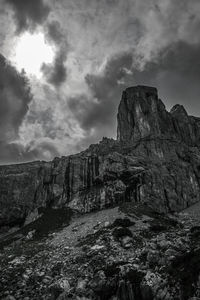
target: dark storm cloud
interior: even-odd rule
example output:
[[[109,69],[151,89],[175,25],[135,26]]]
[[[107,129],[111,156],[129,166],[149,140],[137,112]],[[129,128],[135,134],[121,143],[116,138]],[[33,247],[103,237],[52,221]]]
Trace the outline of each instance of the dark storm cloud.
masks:
[[[64,35],[63,35],[60,23],[57,21],[53,21],[47,25],[47,36],[50,41],[52,41],[57,44],[57,45],[61,43],[64,37]]]
[[[27,30],[27,29],[34,30],[37,25],[41,25],[46,19],[50,11],[50,7],[46,5],[43,0],[5,0],[5,3],[7,3],[12,7],[14,11],[14,15],[17,26],[17,31],[20,32]]]
[[[86,81],[92,93],[93,101],[86,96],[82,95],[78,97],[71,98],[68,103],[71,111],[72,111],[82,127],[85,130],[95,129],[98,136],[98,131],[103,135],[113,134],[115,131],[115,119],[117,108],[120,98],[121,93],[124,87],[123,83],[127,75],[128,70],[131,68],[132,62],[132,54],[123,53],[114,57],[108,61],[103,73],[98,75],[90,74],[86,75]]]
[[[65,65],[65,61],[66,61],[69,48],[67,37],[63,34],[61,26],[59,22],[57,21],[53,21],[47,25],[47,30],[46,34],[48,39],[50,43],[53,43],[57,50],[56,51],[56,55],[54,60],[53,63],[49,64],[43,64],[41,69],[46,78],[48,82],[56,87],[58,87],[63,83],[64,83],[67,77],[67,70]]]
[[[200,95],[200,86],[199,82],[200,78],[200,44],[189,44],[185,42],[178,42],[163,50],[160,54],[159,58],[154,63],[152,62],[147,63],[143,71],[133,70],[132,85],[139,84],[143,84],[156,86],[158,88],[159,94],[163,101],[167,104],[168,108],[177,103],[183,104],[189,112],[200,116],[200,103],[199,99]],[[131,84],[130,80],[127,84]]]
[[[17,137],[19,127],[21,124],[25,115],[26,115],[28,109],[28,105],[32,99],[32,97],[28,81],[26,77],[22,74],[18,73],[14,67],[10,65],[2,55],[0,55],[0,141],[9,141]]]
[[[120,95],[121,87],[119,83],[124,80],[127,74],[125,70],[130,68],[132,63],[132,56],[129,54],[124,54],[114,57],[108,62],[103,74],[104,75],[98,75],[88,74],[86,77],[86,81],[92,92],[93,96],[96,100],[96,102],[90,110],[89,108],[88,114],[83,123],[84,128],[88,128],[98,124],[108,124],[113,123],[112,119],[117,105],[119,100]]]
[[[55,58],[53,63],[51,64],[43,64],[42,68],[41,69],[43,72],[48,82],[55,86],[55,87],[59,87],[65,81],[67,77],[67,71],[65,65],[65,61],[67,57],[66,53],[58,52],[58,53]]]
[[[31,101],[32,97],[28,81],[24,74],[18,73],[14,67],[10,65],[4,57],[0,54],[0,163],[11,162],[17,161],[23,157],[21,157],[22,147],[16,144],[11,144],[9,143],[18,138],[18,131],[21,124],[28,110],[28,105]]]
[[[20,126],[24,120],[28,111],[28,106],[32,100],[32,95],[28,80],[24,74],[19,72],[11,65],[7,61],[1,54],[0,57],[0,164],[6,163],[28,161],[38,159],[47,159],[53,156],[58,155],[58,151],[50,139],[46,139],[44,138],[37,141],[34,141],[26,147],[19,143],[14,141],[18,139],[19,129]],[[45,117],[51,119],[47,110]],[[46,125],[46,131],[49,132],[48,123]]]

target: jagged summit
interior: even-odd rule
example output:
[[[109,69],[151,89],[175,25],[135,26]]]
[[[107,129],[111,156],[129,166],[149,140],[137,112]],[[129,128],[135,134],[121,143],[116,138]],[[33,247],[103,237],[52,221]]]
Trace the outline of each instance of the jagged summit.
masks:
[[[127,88],[123,93],[122,98],[119,106],[117,120],[118,120],[117,137],[118,141],[137,141],[144,138],[151,137],[164,137],[179,140],[191,146],[199,146],[200,138],[200,119],[189,116],[183,106],[178,104],[173,107],[170,112],[167,111],[164,104],[158,97],[157,89],[153,87],[141,86]]]
[[[157,89],[153,87],[141,86],[137,86],[128,88],[123,92],[121,101],[119,106],[117,120],[118,120],[117,139],[122,141],[131,140],[137,140],[145,137],[151,135],[158,135],[162,133],[169,128],[163,123],[168,121],[168,116],[164,105],[161,100],[158,99]]]
[[[170,111],[171,114],[174,115],[188,116],[187,112],[184,107],[183,105],[177,104],[173,106]]]

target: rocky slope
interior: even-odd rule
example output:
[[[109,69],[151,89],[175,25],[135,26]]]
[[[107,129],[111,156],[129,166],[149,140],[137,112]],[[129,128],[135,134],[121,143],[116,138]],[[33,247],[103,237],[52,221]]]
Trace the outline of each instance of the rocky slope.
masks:
[[[59,227],[44,232],[44,227],[50,220],[42,220],[40,224],[34,223],[31,228],[26,226],[18,232],[10,236],[10,240],[0,252],[0,299],[9,300],[88,300],[200,300],[200,229],[199,218],[195,219],[184,213],[170,215],[155,213],[152,209],[145,205],[130,203],[124,203],[118,207],[87,214],[77,217],[67,218],[71,225],[62,227],[62,219]],[[1,247],[4,242],[0,242]]]
[[[31,220],[38,216],[38,209],[42,207],[50,208],[69,207],[82,212],[88,212],[114,206],[119,203],[127,202],[140,203],[148,203],[152,208],[162,212],[168,212],[179,211],[199,201],[200,187],[200,119],[195,117],[188,116],[183,106],[177,105],[168,113],[163,103],[158,97],[156,88],[139,86],[129,88],[124,91],[119,107],[118,118],[117,140],[104,138],[99,144],[92,145],[86,150],[78,154],[66,157],[56,158],[50,162],[37,162],[0,167],[0,226],[20,225]]]

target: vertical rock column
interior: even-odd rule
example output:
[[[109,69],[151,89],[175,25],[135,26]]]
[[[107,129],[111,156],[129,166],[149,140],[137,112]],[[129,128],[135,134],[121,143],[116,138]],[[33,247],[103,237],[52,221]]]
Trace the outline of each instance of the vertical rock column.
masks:
[[[153,87],[139,86],[135,86],[127,89],[123,92],[122,99],[119,106],[117,120],[118,121],[117,138],[118,140],[123,142],[128,141],[135,141],[151,136],[159,136],[167,133],[174,134],[172,119],[170,115],[166,110],[164,105],[160,99],[158,99],[157,89]]]

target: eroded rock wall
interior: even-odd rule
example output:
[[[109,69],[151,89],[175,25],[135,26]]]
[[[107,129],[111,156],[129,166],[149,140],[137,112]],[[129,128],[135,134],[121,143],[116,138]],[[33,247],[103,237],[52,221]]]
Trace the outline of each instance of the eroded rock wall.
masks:
[[[112,206],[120,202],[146,202],[154,208],[160,211],[179,211],[200,200],[200,129],[200,119],[189,116],[183,107],[179,105],[174,106],[171,112],[167,112],[164,105],[158,97],[156,88],[137,86],[139,87],[128,88],[123,94],[118,113],[118,140],[104,138],[99,144],[92,145],[86,150],[78,154],[66,157],[56,158],[50,162],[37,162],[0,167],[0,225],[7,225],[22,224],[29,214],[41,207],[60,207],[69,206],[81,212],[87,212]]]

